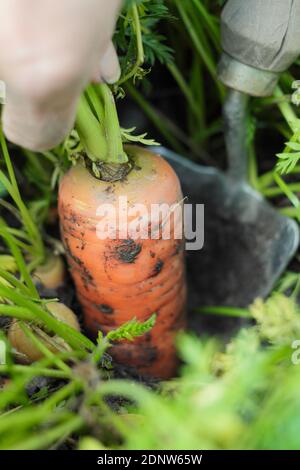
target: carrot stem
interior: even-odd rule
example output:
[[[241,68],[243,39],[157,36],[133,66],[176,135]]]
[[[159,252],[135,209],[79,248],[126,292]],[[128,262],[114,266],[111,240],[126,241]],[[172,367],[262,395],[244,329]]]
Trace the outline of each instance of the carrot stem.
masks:
[[[107,144],[102,126],[93,113],[84,92],[79,99],[76,120],[76,128],[82,143],[89,157],[93,161],[98,161],[96,160],[106,161],[107,157]]]
[[[127,156],[123,149],[122,136],[116,107],[113,95],[109,87],[105,84],[102,84],[97,87],[98,94],[91,85],[86,92],[81,95],[79,102],[76,120],[76,128],[87,155],[93,162],[102,162],[110,164],[125,164],[128,160]]]
[[[112,163],[119,164],[126,163],[128,160],[127,156],[123,149],[123,145],[119,121],[114,98],[112,93],[109,87],[105,84],[101,84],[99,87],[100,96],[102,97],[104,105],[105,113],[105,120],[104,124],[108,150],[107,157],[107,162]]]

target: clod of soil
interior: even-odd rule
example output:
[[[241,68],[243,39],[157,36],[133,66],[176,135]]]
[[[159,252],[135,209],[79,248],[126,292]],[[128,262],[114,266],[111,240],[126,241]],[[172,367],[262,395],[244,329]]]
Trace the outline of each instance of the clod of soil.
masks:
[[[134,263],[141,250],[142,249],[141,244],[135,243],[133,240],[129,239],[127,240],[122,241],[122,243],[116,248],[116,252],[118,259],[125,263]]]

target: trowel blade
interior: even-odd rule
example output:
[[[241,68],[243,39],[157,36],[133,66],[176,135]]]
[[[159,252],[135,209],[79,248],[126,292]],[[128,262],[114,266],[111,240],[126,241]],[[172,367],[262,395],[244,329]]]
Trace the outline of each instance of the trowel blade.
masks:
[[[276,282],[297,250],[299,242],[299,230],[297,224],[292,220],[279,214],[261,195],[245,183],[235,183],[219,170],[198,165],[162,147],[157,147],[152,150],[166,158],[175,170],[180,179],[184,196],[189,204],[204,204],[204,246],[200,251],[187,251],[187,270],[190,308],[209,305],[218,305],[242,307],[247,306],[257,297],[265,297],[270,293]]]

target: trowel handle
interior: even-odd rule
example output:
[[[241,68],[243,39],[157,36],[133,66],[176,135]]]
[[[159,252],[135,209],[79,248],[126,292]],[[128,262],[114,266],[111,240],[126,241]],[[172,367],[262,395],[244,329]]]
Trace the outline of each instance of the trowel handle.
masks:
[[[279,74],[287,69],[296,60],[300,53],[300,0],[228,0],[223,10],[221,20],[221,40],[223,52],[219,66],[219,79],[229,87],[243,92],[253,96],[268,96],[272,94],[278,80]]]
[[[279,73],[287,69],[300,54],[300,0],[228,0],[222,12],[221,25],[221,38],[223,53],[219,66],[219,77],[223,83],[229,87],[228,97],[224,107],[225,135],[228,160],[228,172],[231,177],[237,180],[246,180],[248,163],[247,140],[247,95],[256,96],[267,96],[272,94],[278,81]]]
[[[227,98],[223,108],[224,126],[225,140],[228,162],[227,175],[237,181],[246,181],[248,172],[248,159],[247,136],[247,106],[249,99],[248,95],[235,90],[229,89]]]

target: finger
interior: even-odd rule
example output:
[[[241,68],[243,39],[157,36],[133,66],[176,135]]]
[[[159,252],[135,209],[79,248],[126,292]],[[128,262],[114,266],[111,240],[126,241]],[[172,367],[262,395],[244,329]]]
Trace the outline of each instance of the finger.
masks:
[[[3,130],[8,140],[16,144],[34,151],[44,151],[54,147],[60,143],[70,131],[74,125],[76,109],[76,101],[65,109],[57,110],[50,109],[42,111],[28,103],[16,104],[8,99],[2,114]]]
[[[113,44],[111,40],[108,46],[100,61],[99,70],[98,74],[97,81],[104,81],[110,84],[117,82],[120,77],[121,72],[118,57]]]

